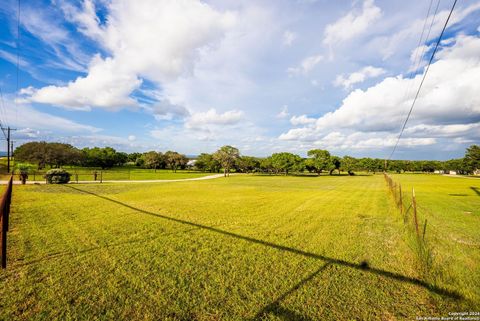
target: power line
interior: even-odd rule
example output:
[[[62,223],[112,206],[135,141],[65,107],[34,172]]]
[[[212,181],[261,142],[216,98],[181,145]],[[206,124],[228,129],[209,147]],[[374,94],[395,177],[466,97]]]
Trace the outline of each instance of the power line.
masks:
[[[433,52],[424,73],[420,84],[413,101],[409,111],[403,125],[394,147],[388,159],[390,160],[396,149],[398,145],[407,123],[410,117],[418,97],[421,90],[423,84],[425,80],[431,64],[438,49],[441,40],[457,2],[457,0],[454,0],[454,2],[449,13],[439,37],[437,41]]]
[[[437,5],[431,21],[430,27],[427,35],[424,41],[423,39],[430,14],[433,2],[433,0],[430,0],[426,16],[425,15],[422,31],[419,40],[415,49],[415,57],[411,62],[408,70],[410,74],[406,77],[413,80],[407,83],[403,97],[401,101],[405,101],[409,95],[413,84],[414,84],[414,75],[418,69],[420,64],[421,59],[424,55],[424,51],[425,47],[422,48],[421,52],[420,59],[418,59],[419,49],[422,42],[427,41],[436,16],[437,11],[439,6],[440,0],[437,1]]]
[[[430,13],[433,2],[433,0],[430,0],[430,1],[426,17],[425,17],[423,26],[422,30],[416,49],[418,49],[422,43],[423,38],[425,31],[427,23]],[[417,50],[416,50],[414,59],[411,64],[410,67],[411,75],[413,75],[413,73],[416,68],[418,55],[419,51]],[[437,4],[437,8],[440,1],[441,0],[438,0]],[[435,18],[434,14],[432,21],[432,23]],[[425,39],[425,41],[428,40],[428,35]]]
[[[8,126],[6,120],[6,116],[4,119],[4,115],[6,115],[5,109],[5,105],[3,97],[3,93],[1,87],[0,88],[0,99],[1,103],[0,108],[0,128],[2,131],[6,139],[7,137],[7,135],[5,131],[5,127]]]
[[[20,10],[21,6],[20,4],[20,0],[18,0],[17,17],[17,42],[16,46],[17,48],[16,75],[16,86],[15,101],[16,117],[15,121],[15,125],[18,125],[18,102],[19,82],[19,72],[20,52]]]
[[[418,69],[420,68],[420,64],[425,53],[426,47],[427,46],[422,46],[421,52],[419,56],[418,54],[418,50],[416,51],[413,69],[411,69],[410,76],[409,78],[413,78],[413,77]],[[441,1],[439,0],[438,0],[431,21],[429,28],[424,41],[427,42],[430,36],[431,31],[437,15],[438,9]],[[407,98],[410,93],[410,89],[414,81],[410,82],[409,83],[408,89],[404,98],[404,101],[406,97]],[[419,45],[417,45],[417,48],[419,48],[422,41],[424,31],[423,29]],[[428,15],[425,20],[425,22],[424,27],[428,19]]]

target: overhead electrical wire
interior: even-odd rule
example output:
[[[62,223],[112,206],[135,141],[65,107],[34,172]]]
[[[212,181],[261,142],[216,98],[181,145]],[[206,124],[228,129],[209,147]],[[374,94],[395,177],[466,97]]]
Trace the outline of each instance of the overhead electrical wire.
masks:
[[[416,47],[415,48],[415,54],[414,58],[411,62],[407,72],[409,72],[407,79],[412,79],[412,81],[408,81],[405,90],[403,97],[401,101],[405,101],[409,95],[414,81],[413,77],[416,71],[418,70],[421,59],[424,54],[424,47],[422,48],[422,52],[418,60],[419,49],[422,43],[427,41],[436,16],[437,11],[439,6],[440,0],[437,1],[437,5],[430,24],[430,28],[427,35],[424,40],[424,36],[428,20],[429,20],[431,10],[433,2],[433,0],[430,0],[426,16],[425,16],[421,34]]]
[[[8,125],[7,122],[7,117],[5,105],[4,101],[3,94],[1,87],[0,88],[0,104],[1,102],[0,109],[0,127],[5,137],[6,140],[7,136],[5,130]]]
[[[423,37],[425,33],[426,27],[430,13],[433,2],[433,0],[430,0],[429,6],[427,12],[424,22],[421,34],[417,45],[416,48],[414,60],[412,60],[409,70],[410,72],[410,76],[412,76],[416,68],[418,55],[419,52],[418,49],[421,45],[423,40]],[[437,9],[439,4],[440,0],[438,0],[437,5]],[[434,18],[435,20],[435,14],[432,19],[432,23]],[[427,35],[426,40],[429,39]]]
[[[417,90],[411,106],[397,139],[396,143],[393,149],[388,158],[390,160],[397,148],[400,140],[411,115],[420,92],[427,75],[432,62],[438,49],[440,43],[449,21],[458,0],[454,0],[453,4],[448,15],[441,32],[436,43],[433,51],[429,61],[424,72],[422,79],[419,86]]]
[[[18,103],[19,83],[19,73],[20,53],[20,16],[21,12],[20,11],[21,7],[20,0],[18,0],[17,15],[17,41],[16,45],[17,49],[16,72],[16,83],[15,104],[16,113],[15,124],[16,125],[18,126]]]

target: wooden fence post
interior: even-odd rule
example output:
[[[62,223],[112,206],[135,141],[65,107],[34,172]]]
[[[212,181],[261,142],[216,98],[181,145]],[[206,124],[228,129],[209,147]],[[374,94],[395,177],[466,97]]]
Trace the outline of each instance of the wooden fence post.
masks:
[[[13,181],[13,176],[11,176],[7,186],[7,190],[3,194],[1,198],[0,207],[0,225],[1,239],[0,243],[1,265],[2,268],[6,268],[7,258],[7,242],[8,220],[9,212],[11,200],[12,187]]]
[[[400,214],[403,215],[403,201],[402,190],[400,182],[399,185],[399,202]]]
[[[418,225],[417,210],[416,200],[414,188],[412,188],[412,198],[413,212],[415,228],[417,237],[419,237],[419,229]]]
[[[425,219],[423,230],[423,234],[422,238],[424,242],[425,241],[425,237],[427,224],[427,219]]]
[[[6,267],[6,254],[7,244],[6,231],[4,219],[5,216],[3,206],[0,210],[1,210],[1,216],[0,220],[1,230],[1,266],[4,270]]]
[[[9,218],[11,201],[13,185],[13,174],[10,178],[10,179],[7,186],[6,197],[6,204],[5,209],[6,221],[5,219],[6,231],[10,230],[9,229]]]

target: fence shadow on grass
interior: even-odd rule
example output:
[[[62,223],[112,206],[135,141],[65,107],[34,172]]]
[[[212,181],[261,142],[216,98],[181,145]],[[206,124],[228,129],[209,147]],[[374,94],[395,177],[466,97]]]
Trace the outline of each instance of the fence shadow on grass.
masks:
[[[299,289],[314,278],[321,272],[326,269],[330,265],[327,263],[303,279],[281,295],[274,301],[267,305],[258,312],[252,320],[262,320],[268,315],[272,314],[286,320],[296,320],[307,321],[311,320],[310,318],[300,315],[296,312],[281,306],[281,302],[285,299],[291,294]]]
[[[329,264],[335,264],[383,276],[394,280],[412,284],[422,287],[434,293],[457,300],[463,300],[464,298],[459,292],[438,287],[416,278],[406,276],[393,272],[387,271],[369,266],[364,263],[355,263],[322,255],[309,252],[302,250],[265,241],[223,230],[213,227],[176,218],[171,217],[139,208],[133,206],[114,199],[69,185],[63,185],[67,188],[74,189],[117,204],[138,212],[189,226],[198,227],[213,232],[239,239],[252,243],[261,245],[310,258],[321,260]]]
[[[472,186],[470,187],[479,197],[480,195],[480,188]]]

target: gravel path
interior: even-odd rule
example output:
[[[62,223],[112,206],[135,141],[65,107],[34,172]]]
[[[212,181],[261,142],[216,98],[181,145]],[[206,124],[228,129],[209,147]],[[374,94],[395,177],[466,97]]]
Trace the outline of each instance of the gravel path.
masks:
[[[176,179],[154,180],[103,180],[102,183],[161,183],[176,182],[191,181],[195,181],[213,179],[219,178],[224,176],[224,174],[215,174],[213,175],[205,176],[196,178]],[[99,181],[79,181],[78,184],[98,184],[101,182]],[[44,180],[40,181],[27,181],[27,184],[45,184]],[[19,181],[14,181],[14,185],[19,185],[22,183]],[[0,181],[0,184],[7,184],[9,181]],[[77,184],[75,181],[70,181],[70,184]]]

